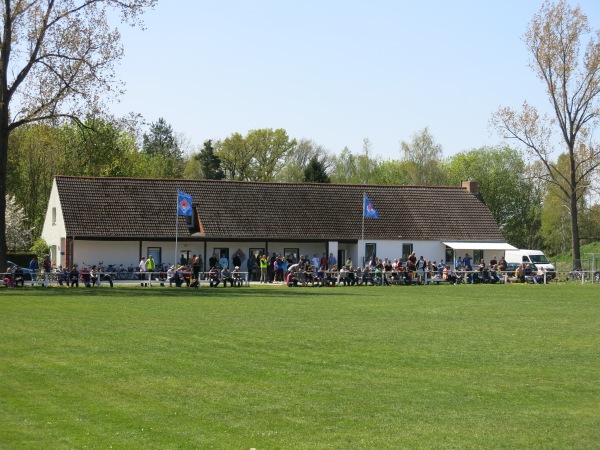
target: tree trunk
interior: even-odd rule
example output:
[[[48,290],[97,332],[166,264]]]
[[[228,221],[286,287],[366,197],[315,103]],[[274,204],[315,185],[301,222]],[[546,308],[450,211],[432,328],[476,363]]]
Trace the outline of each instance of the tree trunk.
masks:
[[[8,139],[9,135],[8,130],[8,112],[5,107],[0,107],[0,272],[4,272],[7,266],[7,252],[6,229],[6,205],[7,183],[8,144]]]
[[[572,237],[572,247],[573,269],[580,269],[581,267],[580,239],[579,237],[578,218],[578,212],[577,197],[576,192],[571,192],[570,205],[571,225]]]

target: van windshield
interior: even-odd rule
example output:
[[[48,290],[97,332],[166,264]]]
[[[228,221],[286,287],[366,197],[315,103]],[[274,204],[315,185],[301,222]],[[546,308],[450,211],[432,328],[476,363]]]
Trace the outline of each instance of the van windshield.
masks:
[[[543,255],[529,255],[531,262],[534,263],[548,264],[549,262],[546,257],[546,256],[542,254]]]

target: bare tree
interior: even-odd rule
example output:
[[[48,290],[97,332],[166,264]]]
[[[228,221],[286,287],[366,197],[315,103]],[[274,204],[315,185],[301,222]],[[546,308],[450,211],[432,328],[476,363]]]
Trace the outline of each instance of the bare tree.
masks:
[[[145,8],[154,6],[157,0],[3,0],[0,4],[0,13],[2,17],[2,34],[0,38],[0,268],[5,265],[7,253],[5,212],[6,208],[6,183],[9,134],[20,126],[34,122],[58,120],[65,118],[76,119],[102,109],[101,99],[111,94],[115,96],[122,92],[122,86],[114,77],[114,65],[123,55],[119,31],[110,27],[108,19],[109,11],[113,10],[119,13],[122,21],[132,25],[140,24],[139,17]]]
[[[598,103],[600,91],[600,29],[592,34],[587,17],[578,6],[573,8],[562,0],[555,4],[547,0],[532,20],[524,36],[524,40],[531,56],[530,66],[545,85],[553,111],[554,117],[540,116],[536,108],[525,102],[520,113],[506,107],[498,110],[492,118],[492,123],[505,137],[515,139],[525,147],[529,154],[539,161],[544,169],[540,175],[544,181],[556,186],[570,213],[573,267],[580,267],[580,242],[578,218],[579,201],[589,187],[592,176],[600,165],[600,146],[591,138],[599,117]],[[557,153],[567,155],[569,163],[566,170],[559,166]],[[590,36],[582,56],[581,47],[586,36]],[[555,142],[560,143],[556,152]]]

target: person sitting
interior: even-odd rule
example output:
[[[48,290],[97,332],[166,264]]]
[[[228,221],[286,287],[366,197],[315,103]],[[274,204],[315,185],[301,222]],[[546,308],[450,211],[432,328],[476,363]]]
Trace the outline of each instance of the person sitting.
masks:
[[[233,271],[232,274],[233,282],[236,287],[241,287],[243,283],[242,277],[239,266],[235,266]]]
[[[91,278],[89,270],[84,266],[81,271],[80,274],[80,278],[83,283],[87,288],[91,287]]]
[[[535,276],[533,278],[535,284],[544,284],[545,282],[545,269],[541,266],[537,268],[537,272]]]
[[[11,288],[14,287],[14,277],[12,272],[11,267],[8,267],[4,276],[3,280],[6,285],[6,286]]]
[[[169,287],[173,287],[172,286],[175,281],[176,272],[175,267],[174,265],[171,265],[167,271],[167,276],[166,281],[170,282],[169,283]]]
[[[234,280],[227,266],[223,266],[222,270],[221,271],[221,278],[223,282],[223,286],[227,288],[227,282],[229,282],[232,288],[234,285]]]
[[[62,287],[64,282],[68,288],[69,286],[69,272],[67,268],[64,268],[58,275],[58,280],[60,287],[61,285]]]
[[[70,272],[69,273],[69,282],[71,287],[79,287],[79,271],[78,271],[76,266],[73,266]]]
[[[292,270],[293,271],[289,271],[286,278],[286,283],[288,287],[293,287],[291,286],[297,287],[298,285],[298,278],[297,280],[296,272]]]
[[[458,279],[456,275],[452,270],[450,266],[451,265],[446,265],[443,270],[443,278],[448,282],[452,284],[457,284]]]
[[[209,277],[209,283],[210,287],[216,287],[218,286],[220,282],[219,276],[219,272],[216,267],[217,266],[213,266],[210,270],[208,275]]]
[[[92,286],[96,286],[96,285],[98,281],[98,273],[97,269],[95,265],[92,265],[89,275],[90,275],[90,279]]]
[[[342,283],[345,287],[347,285],[348,281],[348,272],[349,272],[346,266],[342,266],[340,269],[339,274],[339,284],[341,287]]]

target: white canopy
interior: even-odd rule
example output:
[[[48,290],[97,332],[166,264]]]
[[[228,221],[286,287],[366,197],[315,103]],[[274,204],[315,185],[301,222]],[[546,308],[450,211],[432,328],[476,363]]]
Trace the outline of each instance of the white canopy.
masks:
[[[455,250],[517,250],[517,248],[504,242],[491,242],[469,241],[451,241],[442,243],[449,247]]]

